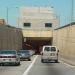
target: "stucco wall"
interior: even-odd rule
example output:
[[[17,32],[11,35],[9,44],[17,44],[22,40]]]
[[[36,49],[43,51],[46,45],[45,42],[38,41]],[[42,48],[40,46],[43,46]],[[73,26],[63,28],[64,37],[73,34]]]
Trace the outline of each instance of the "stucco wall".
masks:
[[[50,29],[54,28],[52,29],[54,29],[60,26],[57,25],[59,25],[59,21],[57,15],[56,17],[56,13],[53,8],[49,7],[22,7],[20,10],[20,16],[18,20],[18,22],[19,26],[18,24],[19,28],[26,29],[45,29],[45,23],[52,23],[52,27],[47,27]],[[26,27],[25,28],[24,23],[31,23],[31,27]],[[46,27],[46,29],[47,29],[47,28]]]
[[[53,35],[54,40],[53,38],[53,44],[57,46],[60,51],[59,53],[60,55],[61,56],[67,59],[71,60],[75,60],[75,25],[71,25],[73,26],[68,26],[54,30]]]
[[[54,29],[58,27],[59,21],[55,19],[48,19],[44,18],[46,19],[41,19],[41,16],[39,19],[33,18],[35,19],[32,19],[28,18],[30,19],[24,18],[20,18],[19,21],[19,28],[26,29],[46,29],[46,30],[54,28],[52,29]],[[23,23],[24,24],[25,23],[31,23],[31,27],[24,27]],[[52,23],[52,27],[47,27],[49,28],[45,27],[45,23]]]
[[[24,37],[52,37],[52,30],[47,31],[41,30],[22,30],[23,36]]]

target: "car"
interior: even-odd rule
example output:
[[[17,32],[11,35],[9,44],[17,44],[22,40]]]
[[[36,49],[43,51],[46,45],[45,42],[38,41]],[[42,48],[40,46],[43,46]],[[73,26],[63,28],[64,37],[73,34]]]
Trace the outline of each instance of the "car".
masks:
[[[16,65],[20,65],[20,57],[18,55],[16,50],[0,50],[0,65],[5,65],[9,64]]]
[[[35,53],[35,51],[33,50],[28,50],[30,51],[30,55],[33,56]]]
[[[43,46],[41,54],[41,62],[43,62],[47,60],[48,61],[53,61],[58,62],[58,53],[59,51],[56,46],[51,46],[45,45],[47,46]]]
[[[31,55],[29,50],[19,50],[18,53],[19,57],[20,55],[20,60],[23,60],[28,59],[30,62],[31,58]]]

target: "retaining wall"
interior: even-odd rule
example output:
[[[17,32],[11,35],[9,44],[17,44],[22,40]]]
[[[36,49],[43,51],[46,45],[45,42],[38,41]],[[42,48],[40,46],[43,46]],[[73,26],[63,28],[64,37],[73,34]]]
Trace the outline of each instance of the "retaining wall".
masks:
[[[17,50],[22,49],[22,33],[21,29],[16,28],[7,26],[8,25],[2,25],[4,26],[0,26],[0,50],[9,49],[13,50]]]
[[[55,30],[54,29],[53,36],[53,44],[57,46],[60,51],[59,52],[60,56],[66,59],[67,60],[75,63],[75,24],[71,25],[69,23],[69,25],[59,28]],[[71,64],[72,64],[72,63],[71,62]]]

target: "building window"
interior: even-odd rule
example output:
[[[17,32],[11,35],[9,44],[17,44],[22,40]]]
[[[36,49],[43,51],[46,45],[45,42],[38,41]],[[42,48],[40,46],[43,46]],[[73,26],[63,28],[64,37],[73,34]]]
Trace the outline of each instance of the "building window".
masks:
[[[45,27],[52,27],[52,23],[45,23]]]
[[[26,27],[30,27],[31,25],[31,23],[24,23],[24,25],[22,26]]]

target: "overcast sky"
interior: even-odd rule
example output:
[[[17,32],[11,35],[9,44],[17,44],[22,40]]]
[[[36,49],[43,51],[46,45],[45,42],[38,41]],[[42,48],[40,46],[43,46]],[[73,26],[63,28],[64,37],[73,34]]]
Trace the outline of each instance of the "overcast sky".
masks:
[[[19,17],[19,8],[21,7],[28,6],[28,7],[32,6],[43,7],[41,6],[45,7],[50,6],[54,7],[55,11],[60,18],[60,24],[61,26],[71,22],[70,18],[71,20],[70,16],[71,18],[71,3],[72,5],[71,1],[72,3],[72,0],[0,0],[0,18],[2,18],[7,19],[7,8],[8,6],[8,10],[9,16],[8,14],[8,20],[9,24],[17,26],[15,25],[17,24],[16,21],[17,17]],[[75,20],[75,15],[74,16],[74,22]],[[75,4],[74,4],[74,8],[75,6]],[[75,11],[73,11],[74,13],[75,13]],[[73,3],[75,3],[74,2]]]

